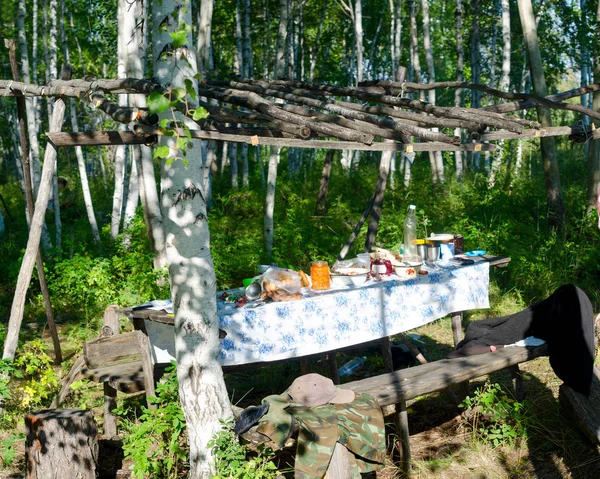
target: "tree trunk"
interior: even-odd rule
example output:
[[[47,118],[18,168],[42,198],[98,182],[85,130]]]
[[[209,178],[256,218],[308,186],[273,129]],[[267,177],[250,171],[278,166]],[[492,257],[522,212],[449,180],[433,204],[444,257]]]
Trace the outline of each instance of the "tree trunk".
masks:
[[[25,428],[26,432],[25,449],[25,459],[28,479],[95,479],[98,460],[98,450],[97,427],[91,410],[63,409],[51,409],[25,415]]]
[[[587,187],[588,207],[590,209],[596,206],[599,184],[600,186],[600,141],[591,141],[588,149],[587,156],[588,183]],[[594,55],[594,83],[600,83],[600,42],[596,41]],[[600,111],[600,91],[593,92],[593,99],[592,108],[596,111]],[[596,25],[600,25],[600,2],[596,15]],[[596,120],[594,122],[596,129],[600,128],[600,121]],[[596,36],[600,35],[600,31],[596,30]]]
[[[265,206],[264,229],[265,252],[267,264],[271,263],[272,259],[273,240],[274,232],[274,219],[273,221],[277,173],[279,152],[279,148],[271,146],[268,167],[266,201]]]
[[[418,7],[415,0],[409,0],[410,22],[410,56],[409,81],[413,81],[418,83],[421,82],[421,71],[419,55],[417,25],[417,11]],[[421,102],[425,100],[424,91],[420,90],[420,96]]]
[[[317,200],[316,205],[316,214],[321,215],[325,214],[327,210],[326,202],[331,171],[335,154],[335,150],[329,150],[325,157]]]
[[[242,54],[243,72],[242,74],[244,78],[251,78],[253,75],[253,67],[251,43],[251,38],[250,34],[251,32],[250,21],[251,9],[250,0],[242,0],[243,5],[242,16],[243,31],[242,34]]]
[[[545,137],[540,140],[545,179],[547,204],[549,212],[549,225],[560,233],[564,233],[564,209],[560,178],[557,164],[555,143],[553,137]],[[548,95],[543,68],[537,33],[537,29],[532,7],[531,0],[518,0],[518,7],[528,56],[533,88],[536,95],[543,97]],[[544,128],[552,125],[550,109],[538,106],[537,111],[539,121]]]
[[[423,24],[423,39],[428,72],[428,82],[431,83],[435,82],[435,71],[432,46],[430,38],[430,26],[428,6],[428,0],[421,0]],[[430,152],[430,159],[432,166],[433,182],[444,182],[445,180],[442,154],[439,150],[434,152]],[[434,89],[430,89],[429,92],[429,96],[428,100],[431,105],[436,105],[436,93]],[[435,132],[440,131],[436,128],[431,129]]]
[[[314,80],[314,75],[318,57],[321,38],[326,17],[328,2],[323,2],[320,20],[314,45],[310,50],[309,80],[312,81]]]
[[[510,76],[511,70],[510,55],[511,49],[510,26],[510,4],[509,0],[501,0],[502,16],[502,36],[503,40],[502,57],[502,71],[500,80],[499,89],[506,92],[510,91]],[[494,159],[492,165],[489,184],[492,188],[495,182],[495,178],[499,169],[501,168],[504,149],[504,140],[498,141],[498,150],[494,154]]]
[[[40,153],[38,141],[38,135],[39,133],[36,118],[34,103],[34,99],[26,96],[25,100],[27,121],[27,130],[29,142],[30,165],[34,198],[37,196],[41,174]],[[25,0],[19,0],[18,5],[17,22],[16,20],[17,28],[18,42],[21,61],[21,78],[24,83],[31,83],[31,79],[29,65],[29,58],[27,44],[25,27],[26,9]]]
[[[101,240],[93,206],[84,159],[82,149],[80,146],[76,146],[75,149],[83,196],[84,198],[84,202],[94,241],[99,244]],[[70,101],[70,109],[72,128],[73,133],[78,131],[78,123],[75,102],[72,98]]]
[[[125,231],[129,229],[134,219],[136,210],[139,203],[139,196],[140,192],[139,183],[139,174],[137,170],[137,164],[134,157],[132,158],[129,179],[129,185],[126,203],[124,211],[123,222],[123,230]],[[127,246],[130,244],[130,234],[126,233],[122,243]],[[131,147],[131,153],[135,150]]]
[[[150,147],[143,145],[131,145],[131,152],[136,164],[140,197],[142,204],[148,234],[154,255],[154,269],[162,269],[166,267],[165,237],[153,161]],[[147,3],[142,0],[137,0],[133,3],[129,2],[125,13],[123,29],[132,40],[126,44],[126,63],[125,68],[127,77],[134,78],[143,78],[146,66],[148,35],[148,22]],[[129,95],[133,106],[140,108],[146,108],[146,97],[142,94]],[[205,1],[201,4],[209,3],[212,10],[212,2]],[[208,53],[208,48],[201,51]],[[210,30],[210,19],[208,27]]]
[[[401,64],[400,60],[402,51],[401,47],[402,29],[402,8],[403,0],[396,0],[395,11],[395,27],[394,32],[393,41],[396,60],[396,66],[393,72],[394,78],[398,82],[403,74],[400,68]],[[393,5],[391,0],[390,5],[391,10]]]
[[[235,42],[234,57],[233,70],[234,74],[238,75],[245,78],[245,73],[243,68],[242,37],[241,1],[242,0],[236,0],[235,11]]]
[[[241,144],[242,167],[242,187],[249,187],[249,176],[248,153],[248,144],[245,143]]]
[[[376,186],[373,205],[370,218],[365,246],[365,251],[370,252],[375,243],[378,230],[378,226],[382,213],[382,207],[389,173],[392,154],[392,151],[385,151],[381,153],[381,158],[379,168],[379,177]]]
[[[171,293],[174,309],[174,326],[179,394],[185,416],[190,447],[190,479],[209,478],[214,472],[213,454],[207,444],[220,427],[219,419],[232,415],[222,371],[217,359],[220,349],[216,303],[216,281],[210,249],[210,236],[206,214],[206,201],[201,188],[203,183],[200,141],[192,141],[192,148],[187,150],[188,168],[180,158],[162,162],[161,175],[161,192]],[[155,77],[163,85],[184,88],[184,80],[192,81],[192,87],[197,88],[195,76],[197,63],[194,50],[187,49],[179,55],[166,57],[160,53],[171,41],[170,33],[191,24],[191,5],[189,1],[155,0],[153,4],[153,52]],[[175,140],[169,137],[161,137],[159,144],[169,146],[171,158],[176,157]],[[183,116],[173,111],[165,111],[159,115],[161,119],[176,116],[179,121],[186,121]],[[192,45],[191,35],[188,30],[187,44]],[[170,25],[166,30],[159,27],[165,24]],[[189,104],[193,105],[193,100],[188,97]],[[185,122],[193,128],[191,122]]]
[[[279,79],[286,75],[286,51],[287,39],[288,17],[288,0],[280,0],[280,14],[278,32],[276,47],[276,56],[274,68],[274,78]]]
[[[364,49],[363,48],[363,35],[362,12],[362,5],[361,0],[354,0],[354,25],[355,43],[356,51],[357,73],[357,82],[359,83],[363,81],[363,71],[364,67],[363,56]]]
[[[463,22],[463,5],[462,0],[457,0],[456,10],[455,14],[456,28],[457,67],[456,81],[460,82],[464,81],[464,55],[462,30]],[[461,180],[464,173],[464,156],[462,151],[455,151],[455,169],[457,179]],[[462,106],[462,89],[455,89],[454,107],[458,107]],[[454,130],[454,136],[461,136],[461,131],[459,127]]]
[[[200,0],[200,5],[198,11],[198,32],[197,53],[198,71],[202,79],[206,78],[206,73],[210,68],[210,49],[213,6],[214,0]]]
[[[237,160],[238,147],[238,143],[231,143],[229,148],[230,164],[230,173],[231,185],[232,189],[237,189],[239,185],[238,163]]]

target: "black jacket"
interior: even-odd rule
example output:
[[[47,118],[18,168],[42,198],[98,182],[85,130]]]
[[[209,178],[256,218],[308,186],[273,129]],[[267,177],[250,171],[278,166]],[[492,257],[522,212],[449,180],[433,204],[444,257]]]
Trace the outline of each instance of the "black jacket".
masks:
[[[481,346],[502,345],[511,344],[527,337],[532,336],[545,340],[548,344],[550,364],[557,376],[577,392],[588,395],[592,379],[595,349],[594,342],[594,316],[591,302],[583,291],[574,285],[570,284],[562,286],[546,299],[512,315],[472,322],[467,327],[465,337],[450,356],[467,355],[482,351]]]

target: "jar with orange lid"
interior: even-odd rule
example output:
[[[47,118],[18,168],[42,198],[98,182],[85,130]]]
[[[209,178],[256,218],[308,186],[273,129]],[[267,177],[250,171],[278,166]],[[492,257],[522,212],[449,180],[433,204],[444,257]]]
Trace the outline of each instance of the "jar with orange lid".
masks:
[[[330,288],[330,272],[328,264],[326,261],[315,261],[311,263],[311,270],[312,290],[326,290]]]

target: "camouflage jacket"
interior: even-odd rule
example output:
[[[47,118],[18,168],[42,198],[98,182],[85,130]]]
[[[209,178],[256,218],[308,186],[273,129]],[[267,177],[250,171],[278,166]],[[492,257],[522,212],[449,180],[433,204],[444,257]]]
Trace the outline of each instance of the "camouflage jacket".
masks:
[[[352,478],[360,479],[360,473],[381,469],[385,458],[385,433],[383,416],[379,406],[372,396],[365,394],[357,394],[353,402],[345,404],[327,404],[311,408],[290,402],[287,392],[280,395],[267,396],[263,401],[269,403],[269,409],[259,422],[258,431],[269,437],[282,448],[297,424],[299,430],[295,464],[295,479],[305,479],[322,478],[326,472],[337,441],[353,453],[349,455]]]

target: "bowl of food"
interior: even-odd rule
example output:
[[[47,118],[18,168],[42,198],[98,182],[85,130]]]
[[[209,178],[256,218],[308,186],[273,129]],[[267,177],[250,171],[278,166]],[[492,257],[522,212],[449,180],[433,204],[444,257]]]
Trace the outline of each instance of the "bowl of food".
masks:
[[[331,282],[333,286],[353,286],[362,284],[366,281],[369,272],[369,268],[353,267],[348,268],[341,268],[331,271],[330,275],[331,277]]]
[[[407,279],[416,277],[419,273],[421,268],[422,262],[407,261],[394,264],[394,270],[397,276],[402,279]]]

